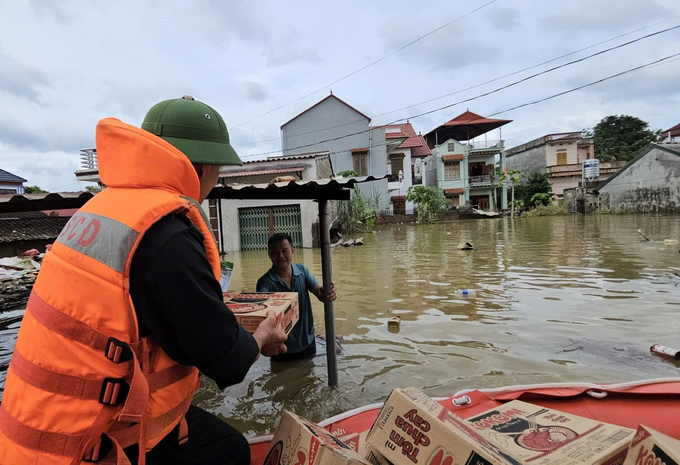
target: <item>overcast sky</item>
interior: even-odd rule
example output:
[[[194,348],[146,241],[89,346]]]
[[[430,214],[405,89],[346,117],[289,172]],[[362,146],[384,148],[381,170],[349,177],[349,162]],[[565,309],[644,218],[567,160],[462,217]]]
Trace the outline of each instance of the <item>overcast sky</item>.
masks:
[[[680,122],[680,56],[680,27],[558,69],[464,103],[456,103],[504,87],[535,74],[680,24],[677,0],[475,0],[419,1],[345,0],[338,2],[279,0],[218,1],[140,0],[128,1],[0,0],[0,167],[50,191],[78,191],[89,184],[76,181],[74,171],[80,167],[79,149],[93,147],[96,122],[103,117],[114,117],[139,126],[148,108],[161,100],[190,95],[213,106],[225,118],[234,147],[244,160],[258,159],[280,150],[280,125],[327,96],[330,91],[380,125],[410,119],[416,131],[424,133],[466,111],[514,120],[501,130],[508,148],[550,133],[576,131],[596,125],[605,115],[624,114],[640,117],[654,129],[666,129]],[[513,109],[668,57],[665,61],[534,105]]]

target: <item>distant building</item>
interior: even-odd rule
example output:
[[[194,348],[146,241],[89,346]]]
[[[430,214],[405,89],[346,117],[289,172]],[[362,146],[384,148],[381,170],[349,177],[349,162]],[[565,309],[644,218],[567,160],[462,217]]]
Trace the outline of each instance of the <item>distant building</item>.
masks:
[[[505,157],[504,142],[500,136],[500,127],[512,121],[510,120],[486,118],[471,111],[467,111],[424,135],[427,145],[432,149],[432,158],[427,167],[425,185],[440,187],[455,206],[463,206],[467,203],[482,210],[507,209],[506,185],[503,185],[501,199],[495,199],[494,193],[498,181],[495,171],[497,161],[501,171],[505,168]],[[491,140],[487,138],[489,131],[499,129],[499,138]]]
[[[313,152],[325,151],[329,152],[332,169],[335,174],[345,171],[353,171],[359,176],[383,176],[388,173],[387,148],[384,129],[372,130],[370,117],[361,112],[334,95],[331,94],[302,112],[281,126],[282,152],[284,156]],[[387,198],[387,180],[358,185],[363,196],[370,198],[379,198],[381,209],[386,209],[389,202]]]
[[[661,132],[660,135],[662,139],[665,143],[676,143],[680,142],[680,123],[666,130]]]
[[[584,160],[594,158],[594,146],[592,138],[584,138],[580,132],[550,134],[509,149],[506,152],[508,170],[518,170],[528,176],[535,172],[546,174],[549,182],[557,199],[563,199],[565,189],[577,188],[582,179],[582,164]],[[600,162],[600,180],[604,180],[624,166],[626,162]]]
[[[410,122],[399,124],[395,124],[372,128],[374,133],[381,129],[385,131],[384,135],[387,149],[388,169],[388,195],[392,214],[398,214],[413,213],[413,204],[405,201],[408,190],[412,185],[422,185],[426,158],[431,155],[431,151],[422,135],[416,133]]]
[[[27,182],[27,180],[13,174],[4,170],[0,169],[0,194],[24,194],[24,187],[23,183]]]
[[[680,213],[680,144],[651,144],[615,174],[608,178],[599,188],[599,208],[624,212],[659,212]]]
[[[285,200],[232,200],[226,201],[210,200],[208,208],[211,224],[221,251],[266,249],[268,238],[276,232],[284,232],[289,234],[293,240],[293,247],[319,247],[319,234],[318,227],[319,217],[317,204],[311,200]],[[245,184],[246,185],[270,183],[279,179],[283,181],[307,181],[330,178],[333,174],[328,151],[296,155],[271,157],[264,160],[246,161],[242,166],[234,165],[222,166],[220,170],[220,182],[225,185]],[[217,214],[218,208],[221,214],[221,222]]]

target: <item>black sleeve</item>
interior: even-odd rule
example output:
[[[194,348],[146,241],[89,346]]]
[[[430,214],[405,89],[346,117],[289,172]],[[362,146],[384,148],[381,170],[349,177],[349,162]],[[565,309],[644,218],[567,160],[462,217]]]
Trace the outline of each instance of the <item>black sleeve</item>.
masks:
[[[139,323],[141,336],[152,334],[168,355],[179,363],[196,367],[215,381],[221,389],[242,382],[260,351],[254,338],[237,323],[233,314],[223,303],[221,288],[212,271],[202,243],[202,234],[182,215],[169,215],[152,226],[145,234],[132,260],[130,275],[130,292]]]

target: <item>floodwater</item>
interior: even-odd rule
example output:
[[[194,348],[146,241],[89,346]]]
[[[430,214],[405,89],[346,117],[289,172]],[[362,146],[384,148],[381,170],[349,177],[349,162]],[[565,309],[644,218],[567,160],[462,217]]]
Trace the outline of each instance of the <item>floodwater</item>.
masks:
[[[341,337],[342,352],[338,356],[338,388],[328,388],[325,352],[311,360],[272,365],[267,357],[257,361],[243,383],[221,391],[205,378],[194,403],[223,417],[249,437],[274,430],[282,409],[289,409],[316,422],[350,409],[384,400],[393,387],[417,386],[432,396],[452,394],[462,389],[549,382],[617,382],[680,376],[680,364],[651,354],[649,348],[656,343],[680,349],[680,245],[664,245],[664,239],[680,239],[680,217],[640,216],[573,215],[561,217],[468,220],[421,226],[410,224],[385,226],[363,236],[365,245],[332,249],[333,277],[339,296],[335,303],[336,331]],[[230,291],[253,291],[257,278],[271,266],[265,251],[232,252],[226,257],[236,265]],[[3,379],[20,322],[20,311],[0,314],[0,384]],[[321,279],[320,250],[298,249],[294,256]],[[316,332],[324,334],[323,304],[313,299]],[[388,330],[387,320],[397,314],[402,318],[398,333]],[[461,242],[472,242],[475,251],[463,251],[456,249]],[[459,295],[465,289],[475,292],[471,298]]]

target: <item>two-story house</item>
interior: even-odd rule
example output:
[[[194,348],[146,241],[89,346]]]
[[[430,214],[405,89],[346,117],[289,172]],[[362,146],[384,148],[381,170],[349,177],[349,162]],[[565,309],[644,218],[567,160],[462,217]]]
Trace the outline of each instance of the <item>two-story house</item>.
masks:
[[[505,168],[505,159],[504,142],[501,137],[500,127],[512,121],[510,120],[484,118],[486,117],[467,111],[427,133],[424,137],[432,152],[433,167],[429,167],[426,176],[435,180],[427,180],[427,185],[435,184],[442,189],[454,206],[462,206],[469,202],[471,206],[484,210],[507,209],[506,185],[502,185],[502,194],[500,199],[494,198],[498,182],[495,171],[497,161],[501,171]],[[498,129],[498,139],[488,139],[489,132]]]
[[[23,183],[28,181],[7,171],[0,169],[0,194],[24,194],[24,187]]]
[[[372,119],[348,104],[331,93],[331,94],[296,116],[281,126],[282,152],[284,156],[300,154],[310,152],[327,151],[330,156],[331,166],[335,174],[345,171],[353,171],[359,176],[383,176],[388,173],[387,150],[387,142],[384,129],[373,130],[370,125]],[[387,179],[358,185],[360,191],[366,198],[378,198],[381,209],[386,209],[389,202],[388,196]],[[393,139],[392,143],[400,142]]]
[[[557,200],[564,198],[564,191],[578,186],[582,179],[582,165],[585,160],[594,159],[594,146],[592,138],[584,138],[581,132],[570,132],[549,134],[517,146],[506,151],[508,170],[518,170],[528,176],[535,172],[546,174]],[[604,180],[624,166],[625,162],[602,162],[599,169],[600,175],[599,180]]]
[[[422,185],[426,158],[432,154],[422,135],[416,133],[410,122],[400,124],[395,124],[372,128],[374,132],[384,128],[387,149],[388,167],[388,193],[391,209],[394,214],[401,214],[413,212],[413,203],[404,201],[408,190],[412,185]]]

